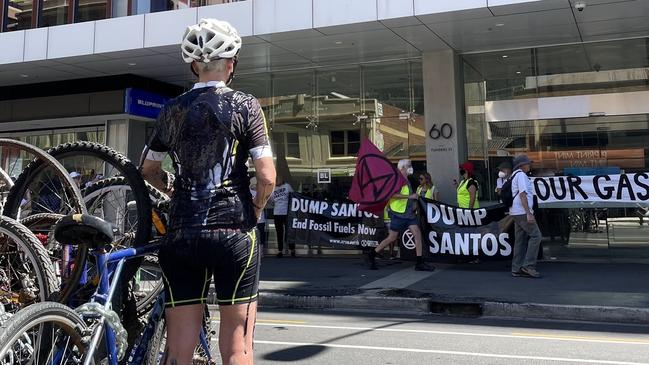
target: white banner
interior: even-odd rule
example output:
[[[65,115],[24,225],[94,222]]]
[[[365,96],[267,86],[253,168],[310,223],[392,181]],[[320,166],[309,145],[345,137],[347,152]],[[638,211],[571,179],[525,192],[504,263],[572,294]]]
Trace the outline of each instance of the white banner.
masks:
[[[644,203],[649,201],[649,173],[637,173],[635,174],[580,176],[539,177],[533,179],[539,205],[555,203],[572,202],[595,203]]]

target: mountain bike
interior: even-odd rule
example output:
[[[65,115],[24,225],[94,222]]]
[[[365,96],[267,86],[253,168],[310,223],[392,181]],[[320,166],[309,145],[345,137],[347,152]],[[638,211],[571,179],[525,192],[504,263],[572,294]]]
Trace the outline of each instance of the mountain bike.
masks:
[[[146,325],[134,347],[125,359],[128,335],[111,303],[127,260],[157,252],[161,243],[155,242],[147,245],[108,252],[115,236],[110,224],[98,217],[82,214],[75,214],[64,217],[57,223],[54,234],[57,241],[70,244],[87,246],[96,260],[99,280],[96,290],[90,301],[74,309],[58,303],[48,302],[37,303],[22,310],[5,322],[0,329],[0,364],[16,364],[81,365],[100,364],[117,365],[122,358],[127,365],[156,364],[160,361],[164,337],[164,293],[159,294],[146,320]],[[210,352],[209,321],[205,321],[199,337],[200,342],[196,350],[195,363],[214,363]]]

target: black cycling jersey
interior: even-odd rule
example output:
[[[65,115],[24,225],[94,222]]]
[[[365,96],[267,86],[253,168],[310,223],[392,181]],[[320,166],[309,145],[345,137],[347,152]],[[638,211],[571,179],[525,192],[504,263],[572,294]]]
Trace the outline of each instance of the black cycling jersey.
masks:
[[[255,158],[271,156],[267,127],[259,102],[253,96],[225,87],[199,87],[169,101],[158,116],[153,135],[148,145],[152,152],[169,152],[176,170],[176,177],[170,206],[169,229],[195,228],[206,229],[219,228],[238,229],[247,231],[255,227],[256,223],[249,186],[248,169],[246,163],[250,154]]]

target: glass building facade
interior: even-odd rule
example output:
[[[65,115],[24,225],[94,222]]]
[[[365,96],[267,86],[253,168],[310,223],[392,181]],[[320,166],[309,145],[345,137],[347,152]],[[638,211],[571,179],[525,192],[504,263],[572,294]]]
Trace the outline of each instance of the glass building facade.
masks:
[[[495,201],[495,182],[498,164],[520,153],[527,153],[533,161],[533,171],[535,176],[588,175],[645,172],[648,166],[647,153],[649,148],[649,38],[635,39],[462,55],[463,63],[468,156],[479,168],[478,177],[481,182],[481,195]],[[566,257],[578,252],[575,256],[634,257],[648,257],[646,237],[649,231],[644,222],[647,210],[637,204],[606,206],[575,204],[542,210],[541,221],[546,236],[554,239],[547,245],[551,256]]]
[[[418,171],[425,171],[425,144],[422,73],[420,59],[395,61],[281,72],[237,75],[232,87],[255,95],[260,101],[271,129],[271,137],[277,159],[278,172],[284,180],[288,180],[296,191],[332,198],[346,198],[355,168],[355,159],[362,140],[367,137],[384,150],[388,158],[395,162],[403,158],[412,158]],[[319,170],[331,171],[332,183],[318,184],[316,175]]]

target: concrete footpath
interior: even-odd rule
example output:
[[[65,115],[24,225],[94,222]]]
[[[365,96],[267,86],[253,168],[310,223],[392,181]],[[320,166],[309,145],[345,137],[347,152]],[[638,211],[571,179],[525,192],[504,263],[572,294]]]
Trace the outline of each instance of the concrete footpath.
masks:
[[[272,307],[312,309],[357,310],[368,311],[375,310],[429,314],[441,314],[471,316],[484,316],[649,324],[649,265],[635,264],[544,262],[539,263],[538,269],[543,275],[542,279],[511,278],[508,262],[484,262],[477,264],[437,264],[434,272],[414,272],[413,262],[384,260],[379,260],[379,270],[371,271],[366,268],[361,258],[282,258],[266,257],[261,261],[260,306]]]

